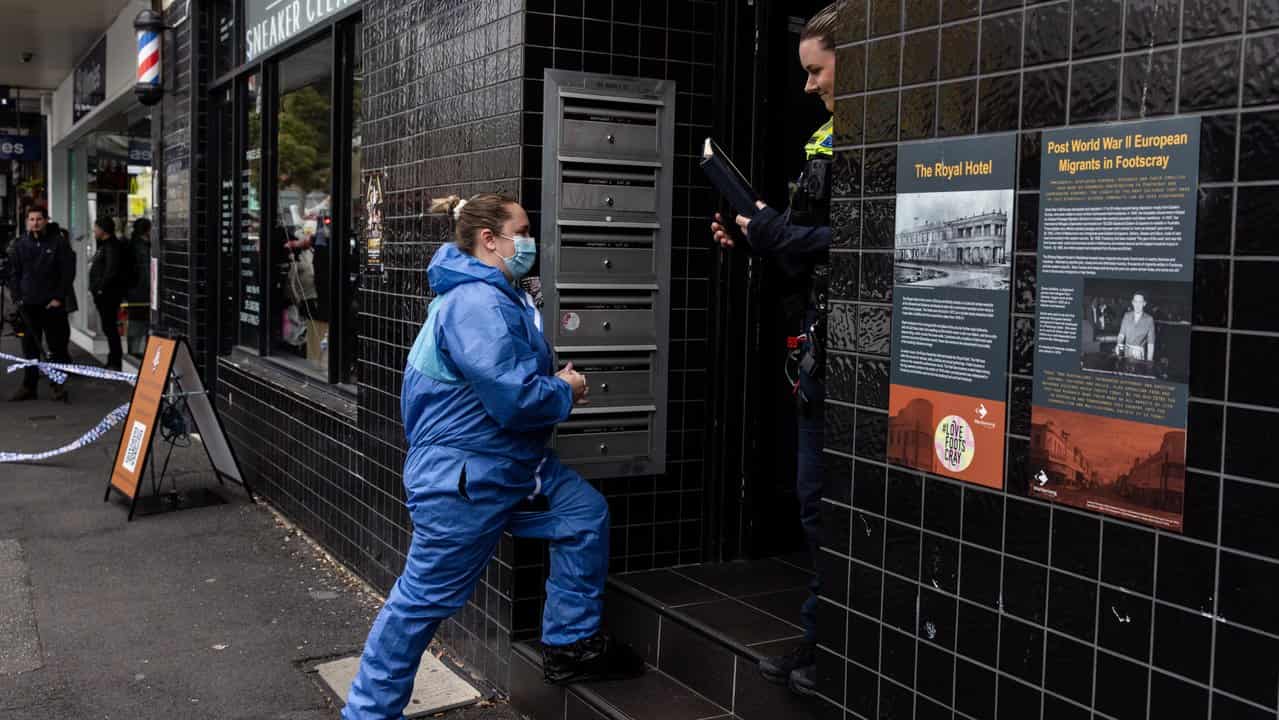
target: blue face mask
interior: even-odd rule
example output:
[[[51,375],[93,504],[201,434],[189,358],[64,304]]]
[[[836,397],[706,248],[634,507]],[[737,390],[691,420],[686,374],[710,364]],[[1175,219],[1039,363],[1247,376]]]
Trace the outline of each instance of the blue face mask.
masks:
[[[524,277],[531,269],[537,258],[537,249],[535,241],[530,235],[513,236],[515,253],[511,258],[500,256],[513,278],[518,280]]]

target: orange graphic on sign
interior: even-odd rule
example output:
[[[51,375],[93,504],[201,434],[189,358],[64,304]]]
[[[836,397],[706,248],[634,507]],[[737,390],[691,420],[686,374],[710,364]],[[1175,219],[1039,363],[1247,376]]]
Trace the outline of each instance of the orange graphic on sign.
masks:
[[[887,457],[888,462],[996,489],[1003,488],[1006,403],[894,384],[890,390],[889,425]]]
[[[166,388],[177,345],[176,340],[152,336],[148,340],[116,458],[111,475],[111,486],[132,500],[136,497],[147,454],[153,435],[162,397]]]

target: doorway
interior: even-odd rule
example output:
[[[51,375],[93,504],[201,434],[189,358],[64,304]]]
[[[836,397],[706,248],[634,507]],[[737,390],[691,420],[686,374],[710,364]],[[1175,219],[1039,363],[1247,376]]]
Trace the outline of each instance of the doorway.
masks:
[[[787,276],[775,262],[740,250],[718,254],[715,360],[721,370],[712,412],[717,416],[715,481],[710,557],[725,560],[754,559],[804,552],[795,488],[797,404],[786,374],[786,337],[798,334],[807,295],[806,278]],[[805,163],[803,147],[810,135],[830,117],[819,100],[804,93],[806,75],[797,57],[798,40],[805,22],[825,5],[825,0],[763,0],[752,7],[727,5],[722,9],[724,27],[735,28],[720,49],[717,96],[732,99],[722,105],[717,129],[728,152],[749,175],[757,191],[773,207],[784,208],[788,202],[790,187]]]

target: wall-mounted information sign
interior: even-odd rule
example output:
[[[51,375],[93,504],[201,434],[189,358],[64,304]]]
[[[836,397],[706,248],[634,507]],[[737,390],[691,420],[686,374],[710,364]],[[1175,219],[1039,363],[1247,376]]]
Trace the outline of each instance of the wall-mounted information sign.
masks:
[[[1029,474],[1031,495],[1171,530],[1182,530],[1200,122],[1196,117],[1044,132],[1043,136],[1034,397]]]
[[[1003,487],[1006,410],[1006,378],[1013,250],[1013,222],[1016,140],[1012,135],[901,145],[898,157],[888,462],[994,488]]]

